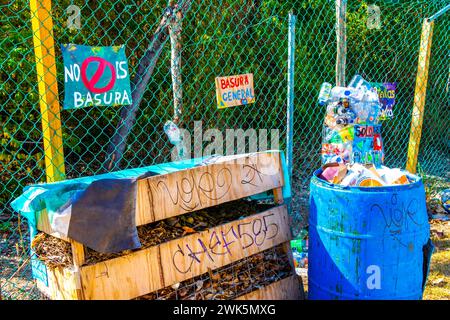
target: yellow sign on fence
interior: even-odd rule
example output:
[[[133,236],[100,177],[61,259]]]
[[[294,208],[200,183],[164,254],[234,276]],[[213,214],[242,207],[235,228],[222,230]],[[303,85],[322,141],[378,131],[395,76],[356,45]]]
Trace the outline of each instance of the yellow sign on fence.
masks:
[[[237,75],[222,77],[216,77],[215,81],[216,83],[216,92],[218,107],[220,109],[241,105],[244,105],[255,102],[255,96],[253,82],[253,73]]]

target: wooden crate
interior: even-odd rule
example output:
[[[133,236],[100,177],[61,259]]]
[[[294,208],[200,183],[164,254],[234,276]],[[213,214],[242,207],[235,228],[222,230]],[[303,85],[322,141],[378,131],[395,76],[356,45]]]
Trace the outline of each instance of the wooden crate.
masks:
[[[279,205],[263,212],[176,239],[148,248],[135,251],[129,254],[91,265],[85,265],[84,249],[82,245],[60,235],[52,230],[45,211],[38,217],[38,229],[51,235],[71,242],[74,266],[70,268],[47,269],[47,284],[37,280],[39,289],[53,299],[132,299],[197,276],[281,244],[292,261],[292,256],[289,243],[291,237],[286,206],[282,204],[283,200],[281,189],[284,183],[281,161],[279,153],[257,153],[246,155],[216,158],[214,162],[184,170],[162,175],[149,177],[138,181],[136,201],[136,225],[142,225],[254,195],[269,190],[273,190],[275,199]],[[300,285],[297,277],[293,275],[242,297],[242,299],[298,299]],[[219,239],[229,245],[218,248],[215,245]]]

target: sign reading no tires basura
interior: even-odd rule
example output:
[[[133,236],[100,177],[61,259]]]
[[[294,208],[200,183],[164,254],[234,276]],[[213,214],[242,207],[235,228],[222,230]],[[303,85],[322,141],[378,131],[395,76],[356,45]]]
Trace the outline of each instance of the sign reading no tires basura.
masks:
[[[222,77],[218,77],[215,79],[216,87],[216,92],[218,107],[219,109],[241,105],[251,104],[255,102],[255,98],[253,80],[253,73],[237,75]]]
[[[65,44],[61,46],[64,64],[64,78],[65,90],[64,109],[80,108],[94,106],[105,106],[128,105],[132,104],[128,66],[124,46],[100,47],[93,47],[81,45],[69,44]]]

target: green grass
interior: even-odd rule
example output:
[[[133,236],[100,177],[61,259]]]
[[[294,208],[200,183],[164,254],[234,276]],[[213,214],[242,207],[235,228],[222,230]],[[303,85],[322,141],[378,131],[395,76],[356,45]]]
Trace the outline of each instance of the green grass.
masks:
[[[12,226],[10,222],[8,221],[0,223],[0,232],[5,232],[11,230]]]

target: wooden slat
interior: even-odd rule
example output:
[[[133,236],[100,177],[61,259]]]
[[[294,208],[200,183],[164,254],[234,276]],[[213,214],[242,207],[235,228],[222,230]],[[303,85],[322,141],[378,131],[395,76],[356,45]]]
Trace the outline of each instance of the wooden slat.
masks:
[[[238,297],[236,300],[300,300],[300,286],[297,275],[293,275],[291,276],[266,286],[242,296]]]
[[[158,246],[138,251],[128,255],[92,265],[80,268],[85,299],[131,299],[146,294],[207,272],[208,268],[216,269],[290,240],[287,211],[285,206],[279,206],[255,215],[235,221],[198,233],[164,243]]]
[[[210,230],[174,241],[168,242],[161,245],[161,254],[165,283],[171,285],[207,272],[208,268],[215,269],[231,263],[275,246],[291,239],[290,234],[287,211],[285,206],[280,206],[259,214],[214,228]]]
[[[282,204],[284,201],[284,199],[282,193],[282,188],[276,188],[274,189],[273,190],[274,202],[278,204]]]
[[[200,166],[166,175],[155,176],[138,181],[136,224],[141,225],[194,211],[256,194],[272,189],[282,187],[284,184],[279,153],[256,153],[242,157],[225,157],[217,159],[214,164],[210,164],[206,166]]]
[[[48,297],[54,300],[75,300],[80,299],[79,292],[76,287],[77,283],[73,271],[67,268],[57,268],[51,270],[47,268],[48,286],[47,286],[38,279],[36,282],[38,289],[42,292]]]
[[[424,19],[422,30],[418,63],[418,69],[416,77],[416,81],[414,98],[414,102],[411,121],[410,136],[408,147],[408,152],[406,170],[412,173],[416,173],[418,160],[419,149],[422,132],[422,128],[425,109],[427,85],[428,83],[428,77],[433,31],[434,22],[427,19]]]
[[[110,300],[121,299],[131,299],[159,289],[164,287],[160,277],[161,271],[161,267],[158,260],[158,247],[152,247],[147,249],[138,251],[125,256],[88,266],[81,267],[81,276],[84,295],[85,299],[89,300],[96,299],[106,299]]]

